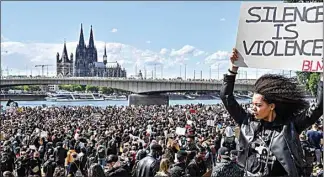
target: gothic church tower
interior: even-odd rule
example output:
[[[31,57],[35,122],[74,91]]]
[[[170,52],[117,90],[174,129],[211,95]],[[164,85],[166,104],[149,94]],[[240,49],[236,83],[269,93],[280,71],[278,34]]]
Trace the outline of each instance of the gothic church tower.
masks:
[[[68,53],[66,47],[66,43],[64,40],[64,46],[63,51],[61,57],[60,57],[59,53],[57,53],[56,58],[56,68],[57,76],[66,77],[72,77],[73,75],[73,55],[71,52],[70,58],[69,60]]]
[[[81,25],[81,29],[80,33],[79,42],[76,49],[75,60],[74,76],[77,77],[88,77],[92,75],[91,72],[91,66],[92,68],[94,62],[97,62],[97,50],[94,44],[94,40],[92,26],[91,27],[90,33],[89,44],[87,47],[84,40],[83,30],[82,23]]]

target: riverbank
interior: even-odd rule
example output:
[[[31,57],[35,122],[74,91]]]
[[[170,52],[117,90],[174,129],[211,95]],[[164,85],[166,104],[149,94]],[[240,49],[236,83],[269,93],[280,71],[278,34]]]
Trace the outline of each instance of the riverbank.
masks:
[[[44,101],[46,96],[45,94],[0,94],[0,101],[8,101],[9,99],[17,101]]]
[[[0,94],[0,101],[7,101],[10,99],[16,101],[45,101],[45,97],[48,95],[42,94]],[[216,96],[212,95],[190,95],[192,96],[184,95],[180,95],[172,94],[170,95],[169,96],[169,100],[211,100],[220,99]],[[251,99],[251,97],[245,96],[236,96],[237,99]],[[316,99],[312,96],[308,96],[305,98],[310,99]]]
[[[45,97],[48,95],[42,94],[0,94],[0,101],[8,101],[9,99],[17,101],[45,101]],[[215,99],[215,96],[209,95],[190,96],[184,95],[170,94],[172,95],[168,95],[170,100],[211,100]]]

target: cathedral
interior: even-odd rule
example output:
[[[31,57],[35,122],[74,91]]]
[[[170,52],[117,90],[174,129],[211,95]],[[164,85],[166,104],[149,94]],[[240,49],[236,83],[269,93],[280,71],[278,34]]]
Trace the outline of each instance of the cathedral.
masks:
[[[66,47],[66,43],[64,42],[63,52],[62,53],[61,58],[58,52],[57,54],[56,59],[57,72],[57,76],[66,77],[126,77],[126,72],[125,68],[122,68],[118,62],[108,62],[107,59],[106,46],[105,46],[103,58],[103,62],[98,62],[97,54],[97,50],[95,46],[94,41],[92,26],[90,32],[89,44],[86,46],[84,39],[82,24],[81,25],[81,29],[80,33],[79,42],[76,48],[75,59],[74,61],[72,52],[69,59]]]

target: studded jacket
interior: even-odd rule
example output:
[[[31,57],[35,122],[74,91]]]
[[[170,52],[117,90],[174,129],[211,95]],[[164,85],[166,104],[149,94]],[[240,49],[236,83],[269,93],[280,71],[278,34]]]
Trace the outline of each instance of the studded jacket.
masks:
[[[277,126],[281,128],[274,130],[274,134],[272,142],[269,146],[270,150],[283,167],[286,172],[287,172],[288,176],[297,177],[303,176],[303,171],[306,165],[300,143],[299,138],[299,134],[304,130],[313,124],[323,115],[323,82],[320,82],[318,89],[317,102],[315,107],[312,107],[302,112],[292,120]],[[246,167],[245,163],[248,157],[248,150],[255,136],[255,132],[261,127],[260,121],[254,120],[253,116],[242,108],[235,99],[233,94],[235,79],[235,75],[224,75],[223,84],[221,89],[220,96],[225,107],[231,116],[240,126],[239,146],[238,163],[241,167]]]

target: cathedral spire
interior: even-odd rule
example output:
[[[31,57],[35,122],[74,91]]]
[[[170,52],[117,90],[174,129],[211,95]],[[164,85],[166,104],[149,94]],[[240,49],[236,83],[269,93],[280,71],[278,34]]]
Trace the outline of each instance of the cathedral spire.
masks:
[[[88,48],[94,48],[94,40],[93,35],[92,24],[91,26],[90,35]]]
[[[79,42],[78,46],[83,47],[85,47],[85,45],[83,31],[82,23],[81,22],[81,26],[80,35]]]
[[[107,60],[106,47],[106,42],[105,44],[104,53],[103,58],[103,62],[105,66],[107,64]]]
[[[61,58],[61,61],[64,63],[69,61],[68,56],[67,50],[66,47],[66,40],[64,40],[64,46]]]
[[[108,57],[107,56],[106,49],[106,43],[105,43],[104,56]]]

